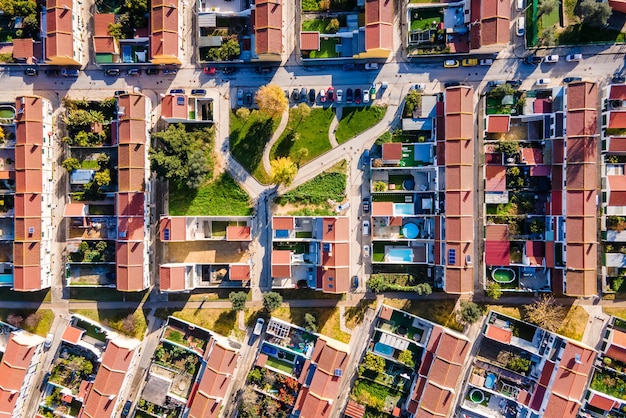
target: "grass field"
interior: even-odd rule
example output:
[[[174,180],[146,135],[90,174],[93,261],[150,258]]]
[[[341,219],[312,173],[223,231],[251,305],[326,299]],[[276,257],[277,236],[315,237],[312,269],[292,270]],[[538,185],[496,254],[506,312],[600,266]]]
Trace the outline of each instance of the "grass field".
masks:
[[[312,314],[316,319],[316,323],[318,328],[317,332],[345,343],[349,343],[351,335],[341,331],[340,327],[339,308],[282,308],[282,307],[272,312],[272,316],[287,321],[296,325],[304,327],[305,325],[304,317],[306,313]]]
[[[271,138],[279,123],[279,119],[272,119],[267,117],[262,113],[258,111],[253,111],[248,118],[244,119],[237,118],[236,113],[231,111],[230,118],[230,142],[231,152],[234,158],[250,173],[263,184],[270,184],[270,179],[269,174],[265,171],[262,162],[262,158],[263,150]]]
[[[147,328],[146,313],[140,309],[129,309],[92,310],[83,309],[81,310],[73,310],[73,312],[86,317],[100,323],[124,334],[141,340],[144,336]],[[134,318],[134,325],[132,332],[128,332],[124,331],[122,321],[131,314]]]
[[[365,315],[368,309],[376,309],[377,300],[372,299],[361,299],[356,306],[350,307],[346,307],[345,312],[346,326],[351,329],[355,328],[362,323]]]
[[[249,196],[233,178],[228,173],[224,173],[215,180],[206,183],[197,190],[190,190],[186,188],[181,188],[170,190],[169,199],[169,214],[175,216],[223,216],[227,215],[238,216],[246,216],[252,214],[251,202]]]
[[[7,317],[12,314],[20,316],[23,320],[20,326],[27,331],[41,336],[45,336],[49,333],[54,317],[54,313],[49,309],[40,309],[36,310],[32,309],[0,309],[0,321],[7,322]],[[29,321],[29,315],[34,315],[39,316],[38,320],[33,320]],[[37,317],[31,317],[32,320]]]
[[[570,309],[561,327],[557,332],[558,333],[572,339],[582,341],[582,340],[587,323],[589,319],[589,315],[581,306],[575,306]]]
[[[440,8],[423,8],[418,9],[413,9],[411,13],[411,31],[419,30],[430,29],[435,29],[442,19],[442,13],[440,13]]]
[[[304,119],[300,120],[295,109],[291,109],[288,123],[286,129],[271,150],[270,157],[272,159],[289,156],[294,161],[302,165],[323,153],[331,149],[331,147],[328,137],[328,130],[331,122],[334,116],[334,110],[330,107],[325,109],[321,108],[315,108],[311,109],[310,115]],[[305,158],[299,158],[298,153],[300,149],[307,149],[308,153]]]
[[[323,33],[331,20],[330,18],[326,19],[314,19],[306,20],[302,21],[302,32],[318,32]]]
[[[320,51],[310,51],[309,58],[335,58],[340,55],[336,52],[336,46],[339,42],[338,38],[333,37],[329,37],[325,40],[323,36],[320,39]]]
[[[382,106],[371,106],[369,107],[344,107],[342,113],[342,118],[339,122],[336,133],[336,138],[338,143],[341,144],[361,133],[380,122],[383,118],[386,112],[387,108]]]
[[[619,308],[603,307],[603,311],[605,314],[617,317],[623,320],[626,320],[626,308]]]
[[[231,335],[240,340],[244,338],[244,333],[237,328],[237,316],[236,312],[229,309],[213,309],[209,308],[195,309],[158,309],[154,315],[164,320],[170,315],[183,320],[197,325],[227,337]]]
[[[462,323],[458,322],[456,313],[454,300],[420,301],[415,301],[399,299],[385,299],[384,303],[395,308],[403,310],[412,314],[442,325],[458,331],[463,331],[464,327]]]

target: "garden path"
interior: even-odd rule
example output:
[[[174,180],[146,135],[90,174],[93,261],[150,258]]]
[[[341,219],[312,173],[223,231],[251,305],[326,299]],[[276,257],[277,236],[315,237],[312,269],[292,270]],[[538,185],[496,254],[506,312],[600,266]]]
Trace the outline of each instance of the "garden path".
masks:
[[[336,139],[336,135],[335,134],[340,120],[342,116],[342,112],[343,106],[337,106],[334,115],[333,119],[330,124],[328,134],[329,140],[332,148],[338,147],[339,145]]]
[[[289,106],[282,115],[281,120],[277,128],[274,132],[270,140],[266,145],[263,152],[262,160],[264,168],[267,173],[271,173],[270,152],[273,146],[280,137],[284,131],[287,125],[289,118]]]

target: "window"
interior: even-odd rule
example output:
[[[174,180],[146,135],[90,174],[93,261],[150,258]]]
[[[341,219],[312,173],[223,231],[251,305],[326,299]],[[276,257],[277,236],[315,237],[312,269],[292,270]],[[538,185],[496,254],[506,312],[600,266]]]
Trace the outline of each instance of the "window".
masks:
[[[166,228],[164,231],[164,240],[169,240],[170,238],[170,232],[169,228]]]
[[[449,249],[448,252],[448,264],[453,265],[456,263],[456,253],[455,249]]]
[[[327,286],[331,289],[333,288],[333,284],[332,283]]]
[[[334,280],[333,277],[329,277],[328,280],[332,282]]]

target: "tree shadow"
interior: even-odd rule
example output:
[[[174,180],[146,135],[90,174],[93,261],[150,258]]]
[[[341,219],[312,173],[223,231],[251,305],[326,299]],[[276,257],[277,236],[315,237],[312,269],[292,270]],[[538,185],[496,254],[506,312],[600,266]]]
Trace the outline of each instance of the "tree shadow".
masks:
[[[295,131],[291,131],[285,135],[277,144],[275,149],[274,156],[275,158],[288,157],[292,149],[295,144],[296,133]]]
[[[245,168],[251,173],[260,165],[264,149],[266,144],[270,140],[274,130],[274,121],[270,118],[265,120],[253,122],[246,133],[241,139],[239,136],[240,132],[236,131],[230,137],[236,136],[238,140],[234,141],[234,145],[231,150],[233,157]]]

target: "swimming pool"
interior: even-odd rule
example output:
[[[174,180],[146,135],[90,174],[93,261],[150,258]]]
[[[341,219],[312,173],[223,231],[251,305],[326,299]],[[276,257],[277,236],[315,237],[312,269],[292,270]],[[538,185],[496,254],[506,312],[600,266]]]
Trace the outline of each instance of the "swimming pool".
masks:
[[[497,377],[495,374],[491,373],[489,373],[486,377],[484,386],[489,389],[491,389],[493,388],[496,381]]]
[[[385,261],[390,262],[413,262],[413,250],[410,248],[392,248],[387,251],[385,258]]]
[[[379,342],[374,345],[374,352],[388,356],[392,356],[394,352],[394,348],[385,344]]]
[[[504,284],[510,283],[514,281],[516,277],[515,271],[509,268],[500,267],[493,270],[491,275],[493,280],[499,283]]]
[[[394,203],[393,206],[393,211],[394,215],[414,215],[415,213],[415,205],[412,203]]]

